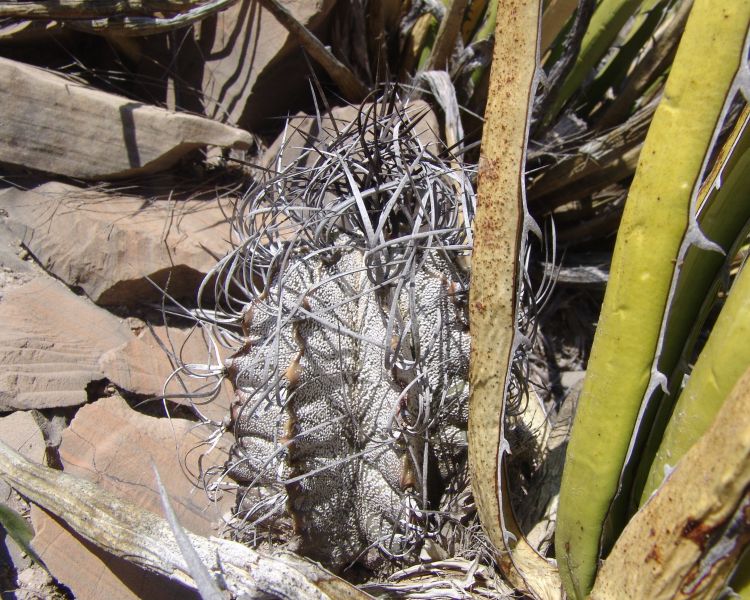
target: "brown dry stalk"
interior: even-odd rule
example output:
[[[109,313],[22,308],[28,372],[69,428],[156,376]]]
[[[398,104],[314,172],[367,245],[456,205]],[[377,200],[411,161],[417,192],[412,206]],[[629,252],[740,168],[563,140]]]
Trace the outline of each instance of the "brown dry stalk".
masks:
[[[326,46],[302,24],[282,5],[276,0],[259,0],[263,7],[273,14],[286,29],[292,33],[303,48],[311,55],[314,60],[320,64],[337,84],[346,98],[353,102],[359,102],[366,96],[369,90],[349,68],[336,58]]]
[[[432,70],[437,69],[448,70],[450,60],[461,25],[464,13],[468,0],[452,0],[451,4],[441,22],[432,51],[427,70]]]
[[[524,172],[530,115],[535,90],[538,59],[538,36],[541,2],[533,0],[503,0],[499,2],[495,43],[482,147],[472,263],[472,275],[469,306],[472,340],[470,375],[469,458],[473,492],[481,522],[496,550],[499,565],[514,586],[538,598],[560,598],[560,583],[555,568],[536,552],[523,537],[510,508],[503,463],[508,444],[504,431],[504,412],[513,355],[519,341],[516,327],[522,259],[530,220],[525,207]]]

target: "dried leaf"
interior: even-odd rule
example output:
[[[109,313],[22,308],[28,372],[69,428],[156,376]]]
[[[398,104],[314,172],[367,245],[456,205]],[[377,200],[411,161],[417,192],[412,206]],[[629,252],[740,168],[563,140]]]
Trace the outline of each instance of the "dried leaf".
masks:
[[[150,571],[162,574],[191,587],[196,587],[176,544],[168,523],[154,514],[115,497],[91,483],[28,461],[0,441],[0,473],[20,493],[42,507],[65,520],[78,534],[111,553],[124,558]],[[230,592],[237,595],[247,594],[251,598],[270,596],[291,599],[301,597],[322,600],[337,598],[365,599],[371,597],[312,562],[290,553],[279,552],[270,557],[235,542],[187,534],[204,564],[208,565],[211,571],[222,576]]]
[[[518,588],[539,598],[560,598],[560,583],[555,567],[535,552],[523,537],[510,508],[503,463],[505,455],[510,449],[504,433],[504,415],[513,355],[521,340],[516,325],[526,235],[532,225],[526,209],[523,179],[530,113],[534,95],[536,79],[540,3],[518,0],[507,0],[498,3],[498,21],[482,149],[484,163],[480,167],[470,296],[470,317],[472,340],[470,380],[471,392],[469,415],[469,458],[474,495],[481,522],[496,549],[498,562],[505,575]]]

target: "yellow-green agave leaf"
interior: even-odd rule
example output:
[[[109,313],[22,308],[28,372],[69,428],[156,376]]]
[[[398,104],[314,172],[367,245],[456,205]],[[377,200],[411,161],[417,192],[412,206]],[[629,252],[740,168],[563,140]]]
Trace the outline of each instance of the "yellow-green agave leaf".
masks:
[[[750,369],[747,369],[726,399],[713,424],[679,462],[664,484],[634,517],[623,532],[601,569],[591,594],[591,600],[622,598],[658,600],[716,599],[725,588],[737,562],[750,541],[750,450]]]
[[[750,269],[744,267],[738,276],[684,389],[680,394],[651,468],[643,495],[644,501],[656,490],[669,470],[710,426],[728,393],[750,364]]]
[[[640,433],[642,400],[650,386],[660,382],[651,378],[659,337],[682,242],[693,221],[690,214],[705,165],[735,77],[743,57],[743,49],[750,20],[750,0],[725,1],[697,0],[693,7],[660,103],[648,134],[626,204],[612,262],[611,273],[567,453],[561,489],[555,545],[560,572],[570,598],[585,598],[593,584],[600,558],[605,557],[623,526],[625,515],[611,509],[617,497],[630,491],[621,489],[625,464],[630,461],[634,434]]]

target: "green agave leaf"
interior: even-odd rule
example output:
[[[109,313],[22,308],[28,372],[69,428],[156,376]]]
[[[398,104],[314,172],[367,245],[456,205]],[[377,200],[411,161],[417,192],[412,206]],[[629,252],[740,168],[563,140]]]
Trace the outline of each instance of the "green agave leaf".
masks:
[[[665,483],[631,520],[601,568],[590,596],[591,600],[611,600],[623,598],[658,600],[713,600],[722,597],[728,582],[750,541],[747,514],[750,509],[750,412],[746,409],[750,403],[750,369],[746,369],[728,395],[722,397],[722,406],[712,424],[677,464]]]
[[[595,78],[591,85],[586,88],[586,95],[589,106],[593,106],[602,100],[605,93],[610,87],[617,85],[625,79],[628,71],[643,50],[649,39],[654,33],[669,5],[674,4],[674,0],[648,0],[643,2],[634,18],[635,22],[632,26],[624,42],[619,48],[614,56]]]
[[[424,70],[432,53],[432,51],[436,38],[439,26],[437,19],[432,16],[422,39],[420,49],[418,53],[417,67],[417,71]]]
[[[738,564],[734,574],[730,582],[730,586],[735,595],[741,600],[750,600],[750,551],[747,551]]]
[[[668,388],[666,393],[659,387],[653,390],[650,398],[643,400],[659,408],[649,435],[649,441],[640,459],[639,471],[633,490],[632,512],[651,495],[663,478],[664,460],[653,462],[675,404],[694,347],[714,302],[714,298],[724,278],[724,269],[746,236],[750,227],[750,205],[747,201],[750,190],[750,109],[746,108],[741,115],[732,133],[724,144],[716,164],[703,186],[697,201],[699,226],[704,235],[719,246],[723,253],[689,245],[686,249],[661,336],[661,349],[655,369],[668,377]],[[700,436],[693,431],[693,441]]]
[[[633,463],[646,428],[642,399],[666,379],[653,369],[658,351],[664,316],[673,290],[673,275],[684,254],[686,233],[692,244],[709,245],[695,223],[695,197],[720,125],[736,89],[735,76],[745,57],[744,47],[750,15],[750,0],[723,2],[719,7],[711,0],[697,0],[691,12],[660,105],[653,119],[627,201],[614,254],[610,278],[568,449],[562,482],[555,544],[560,573],[570,598],[583,598],[591,589],[601,557],[606,555],[624,525],[626,515],[617,501],[628,494]],[[611,4],[604,0],[599,9]]]
[[[483,17],[472,39],[473,43],[487,39],[494,34],[498,8],[498,0],[489,0],[486,5]]]
[[[727,300],[707,341],[684,389],[680,394],[649,472],[642,498],[643,503],[660,486],[666,473],[685,453],[710,426],[728,394],[750,363],[750,269],[744,268],[737,277]],[[742,196],[742,202],[746,204],[747,196]]]
[[[627,20],[632,16],[641,3],[640,0],[602,0],[597,7],[592,17],[587,31],[582,42],[581,49],[575,65],[565,80],[558,96],[545,119],[545,123],[552,123],[561,110],[572,96],[579,90],[582,84],[591,71],[604,56],[609,49]]]
[[[620,123],[637,107],[641,106],[660,91],[675,55],[679,42],[692,6],[692,0],[684,0],[667,13],[663,21],[653,34],[648,48],[631,67],[628,71],[623,84],[618,89],[613,100],[600,106],[590,118],[599,129],[606,129]]]
[[[461,37],[465,45],[471,42],[485,18],[487,12],[488,0],[471,0],[466,10],[464,19],[461,25]],[[492,3],[496,5],[496,0]]]
[[[30,543],[34,536],[34,530],[22,516],[5,504],[0,503],[0,524],[21,549],[25,553],[46,570],[44,563],[31,546]]]

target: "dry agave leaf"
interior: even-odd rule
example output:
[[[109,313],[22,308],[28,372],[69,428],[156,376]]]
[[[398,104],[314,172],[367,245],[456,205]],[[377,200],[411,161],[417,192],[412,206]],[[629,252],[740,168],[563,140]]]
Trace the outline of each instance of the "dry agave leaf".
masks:
[[[0,1],[0,17],[51,19],[86,19],[131,16],[143,16],[149,14],[166,12],[171,13],[180,13],[203,6],[217,4],[204,0],[142,0],[138,1],[124,0],[99,0],[94,3],[78,0],[64,0],[52,3],[47,2],[19,1]]]
[[[413,566],[393,574],[386,582],[365,584],[364,588],[373,593],[390,598],[456,599],[485,598],[515,598],[515,591],[494,573],[490,567],[480,564],[478,559],[471,561],[456,557],[450,559],[434,561]]]
[[[224,597],[219,588],[216,581],[208,569],[201,560],[186,533],[179,522],[170,501],[166,490],[161,480],[157,467],[152,464],[157,486],[160,494],[165,515],[181,552],[189,568],[192,577],[195,582],[203,600],[222,600]]]
[[[152,572],[161,574],[192,587],[195,583],[167,522],[153,513],[135,506],[101,490],[94,484],[26,460],[0,441],[0,473],[20,493],[53,514],[58,515],[81,536],[116,556],[122,557]],[[271,557],[257,552],[236,542],[188,534],[188,538],[201,560],[214,575],[220,575],[228,590],[235,595],[253,598],[263,597],[327,599],[336,598],[366,599],[371,597],[312,562],[292,554],[280,552]]]
[[[533,549],[523,537],[511,509],[503,463],[509,448],[504,429],[505,411],[511,379],[512,360],[522,341],[517,322],[525,241],[532,223],[526,209],[522,176],[528,138],[529,116],[533,101],[538,61],[538,34],[540,3],[516,1],[499,2],[498,21],[482,149],[485,163],[481,165],[475,229],[470,305],[472,344],[470,380],[471,392],[469,419],[469,457],[473,490],[481,522],[496,549],[498,564],[513,585],[535,597],[560,598],[560,581],[555,567]]]
[[[657,104],[653,101],[636,113],[623,124],[599,135],[590,137],[577,147],[575,152],[562,156],[557,164],[542,171],[529,185],[529,203],[535,213],[548,212],[570,202],[584,198],[588,195],[631,176],[635,170],[642,146]]]
[[[57,3],[38,2],[34,3],[8,2],[0,2],[0,15],[34,18],[52,18],[63,20],[67,26],[79,30],[104,35],[115,33],[119,36],[142,36],[168,32],[191,25],[227,8],[238,0],[211,0],[182,3],[172,2],[149,2],[146,8],[142,3],[102,2],[93,3],[73,0]],[[159,16],[165,5],[171,5],[168,16]]]
[[[452,0],[440,24],[428,63],[426,66],[427,70],[442,69],[447,69],[452,54],[455,47],[455,42],[460,30],[463,16],[468,0]]]

